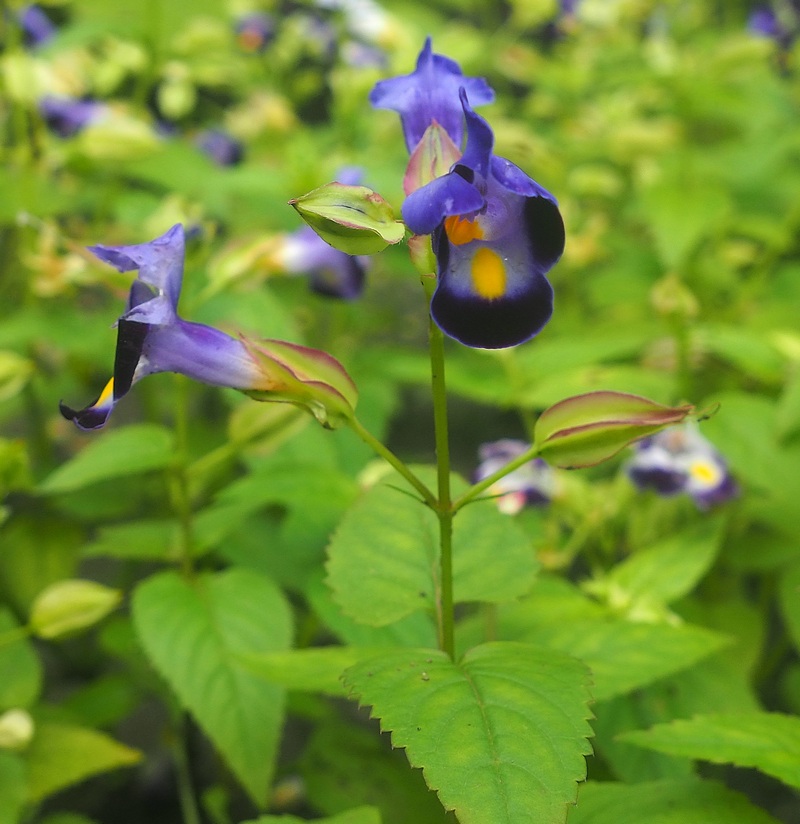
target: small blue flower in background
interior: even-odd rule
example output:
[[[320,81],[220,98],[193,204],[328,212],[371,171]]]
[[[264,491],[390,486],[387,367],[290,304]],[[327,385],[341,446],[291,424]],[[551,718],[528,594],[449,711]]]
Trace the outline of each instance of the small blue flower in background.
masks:
[[[497,496],[497,505],[501,512],[511,515],[516,514],[528,505],[543,505],[551,502],[555,489],[555,478],[553,469],[540,459],[534,459],[524,464],[498,481],[489,488],[488,493]],[[498,441],[482,444],[479,448],[480,463],[475,473],[474,481],[478,482],[488,477],[528,450],[531,446],[523,441],[512,439],[502,439]]]
[[[690,496],[699,509],[706,510],[738,495],[738,486],[729,471],[724,459],[708,440],[701,435],[694,424],[667,429],[649,438],[643,439],[634,446],[635,456],[624,466],[627,474],[636,487],[642,490],[649,489],[664,497],[668,497],[684,493]]]
[[[18,19],[23,32],[25,45],[32,48],[44,45],[53,38],[57,30],[56,26],[39,6],[35,4],[26,6],[20,11]]]
[[[800,4],[793,2],[783,8],[784,14],[780,15],[770,5],[760,5],[753,10],[748,19],[748,30],[755,35],[773,40],[783,49],[788,49],[797,36],[800,25]]]
[[[97,400],[84,409],[76,410],[61,403],[61,413],[83,430],[102,428],[118,401],[143,377],[160,372],[176,372],[207,384],[243,390],[270,390],[274,384],[244,341],[230,336],[210,326],[181,320],[176,311],[182,283],[184,260],[184,230],[179,223],[162,236],[146,244],[118,247],[98,245],[89,248],[97,257],[123,272],[140,270],[131,288],[126,311],[117,322],[118,333],[113,376]]]
[[[274,39],[276,34],[276,26],[274,18],[267,13],[256,11],[242,16],[236,22],[234,28],[238,44],[243,51],[254,53],[263,53]]]
[[[222,130],[218,129],[207,129],[198,134],[195,141],[198,148],[204,153],[215,163],[220,166],[230,166],[239,164],[244,158],[244,148],[242,143]]]
[[[463,87],[460,95],[467,126],[467,144],[464,154],[449,172],[411,193],[403,204],[402,213],[407,226],[418,235],[432,234],[438,270],[437,288],[431,303],[431,316],[445,333],[470,347],[495,349],[517,345],[538,334],[551,317],[553,309],[553,290],[545,275],[562,255],[565,241],[564,225],[555,198],[513,163],[492,153],[494,136],[487,122],[472,110]]]
[[[483,78],[464,77],[459,64],[444,56],[432,52],[430,36],[419,55],[415,71],[411,74],[379,81],[371,91],[369,98],[373,107],[395,110],[400,116],[406,143],[409,153],[413,152],[428,127],[435,121],[443,127],[457,146],[461,147],[463,135],[463,116],[458,90],[465,89],[473,107],[494,101],[494,92]]]
[[[63,138],[67,138],[75,135],[92,123],[98,121],[108,110],[103,103],[93,100],[78,100],[71,98],[52,96],[48,95],[39,100],[39,111],[48,127],[56,134]]]
[[[310,227],[306,226],[283,237],[276,255],[277,264],[281,271],[293,275],[308,275],[311,290],[325,296],[351,300],[359,297],[363,290],[370,258],[363,256],[353,256],[334,248],[327,243]]]

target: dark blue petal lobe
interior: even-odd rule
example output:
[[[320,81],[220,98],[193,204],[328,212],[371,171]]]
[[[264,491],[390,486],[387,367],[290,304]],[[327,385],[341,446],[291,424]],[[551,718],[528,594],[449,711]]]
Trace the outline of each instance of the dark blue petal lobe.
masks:
[[[446,217],[454,215],[469,215],[483,208],[485,201],[479,189],[460,174],[454,171],[434,180],[417,190],[407,197],[402,206],[402,216],[409,229],[416,234],[431,234]]]

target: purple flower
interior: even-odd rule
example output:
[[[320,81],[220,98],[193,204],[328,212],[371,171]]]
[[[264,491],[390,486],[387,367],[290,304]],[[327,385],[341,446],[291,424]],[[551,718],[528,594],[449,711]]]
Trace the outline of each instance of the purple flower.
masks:
[[[96,121],[105,114],[106,108],[104,104],[93,100],[78,100],[47,95],[39,101],[39,110],[48,127],[59,136],[65,138],[75,135],[91,123]]]
[[[653,436],[638,442],[635,446],[635,454],[625,467],[628,476],[639,489],[650,489],[663,496],[668,497],[684,493],[691,497],[699,509],[706,510],[738,495],[738,486],[730,474],[724,459],[708,440],[701,435],[695,425],[667,428]]]
[[[97,400],[86,408],[77,410],[60,403],[61,413],[83,430],[102,428],[118,401],[143,377],[160,372],[176,372],[208,384],[248,391],[266,391],[275,388],[275,380],[266,373],[253,347],[212,327],[182,320],[176,312],[182,282],[184,259],[184,230],[179,223],[162,236],[146,244],[114,247],[99,245],[89,248],[97,257],[123,272],[140,270],[131,288],[126,311],[117,322],[118,333],[113,376]]]
[[[243,160],[244,150],[242,143],[220,129],[209,129],[201,132],[196,139],[196,146],[219,166],[229,166],[236,165]]]
[[[463,135],[463,117],[459,97],[459,90],[464,88],[475,107],[494,101],[494,92],[483,78],[465,77],[456,62],[442,55],[432,53],[431,38],[428,37],[418,58],[415,71],[411,74],[379,81],[372,90],[369,97],[371,104],[377,108],[386,108],[399,113],[409,154],[413,152],[428,127],[435,121],[443,127],[457,146],[461,147]]]
[[[555,478],[552,468],[542,460],[537,458],[524,464],[493,484],[489,489],[490,494],[496,495],[498,508],[505,514],[516,514],[527,505],[541,505],[549,503],[553,496],[555,487]],[[520,440],[508,439],[501,440],[484,444],[479,447],[480,462],[473,481],[478,482],[488,477],[528,450],[530,445]]]
[[[34,48],[45,44],[52,39],[56,32],[56,27],[50,19],[38,5],[32,4],[23,8],[19,14],[19,22],[22,29],[26,46]]]
[[[236,21],[235,31],[238,44],[244,51],[254,53],[263,53],[275,37],[276,31],[275,21],[272,16],[263,12],[255,11],[243,16]]]
[[[514,164],[492,153],[494,136],[487,122],[473,111],[462,88],[461,97],[467,128],[466,152],[450,171],[411,193],[403,204],[402,213],[407,226],[416,234],[432,234],[438,272],[437,288],[431,303],[431,316],[444,332],[469,347],[496,349],[517,345],[536,335],[550,319],[553,307],[553,290],[545,275],[562,255],[565,239],[564,226],[555,198]]]
[[[279,264],[282,270],[289,274],[308,275],[311,289],[319,294],[348,300],[358,298],[363,290],[369,258],[364,256],[353,256],[336,249],[328,244],[310,227],[304,226],[284,238],[278,254]]]

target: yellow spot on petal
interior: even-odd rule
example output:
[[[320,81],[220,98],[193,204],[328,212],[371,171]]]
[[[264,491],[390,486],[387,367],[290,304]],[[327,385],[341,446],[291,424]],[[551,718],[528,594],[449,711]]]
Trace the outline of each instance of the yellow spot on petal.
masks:
[[[502,297],[505,293],[506,285],[506,267],[500,256],[492,250],[486,247],[481,247],[474,254],[471,265],[471,275],[474,288],[480,297],[490,300]]]
[[[444,223],[445,231],[451,243],[455,245],[462,245],[477,239],[482,239],[483,235],[482,229],[476,221],[456,215],[445,219]]]
[[[94,407],[101,407],[110,404],[113,396],[114,382],[113,376],[106,385],[97,401],[94,405]]]
[[[715,465],[710,463],[700,462],[695,462],[690,467],[689,472],[693,478],[703,484],[712,485],[718,483],[720,476],[720,469]]]

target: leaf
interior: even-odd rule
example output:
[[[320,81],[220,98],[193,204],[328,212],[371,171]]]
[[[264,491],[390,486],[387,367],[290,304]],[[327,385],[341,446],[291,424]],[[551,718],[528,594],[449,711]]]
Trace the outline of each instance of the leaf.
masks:
[[[133,618],[137,633],[150,660],[176,693],[182,705],[191,712],[225,758],[256,804],[264,805],[276,755],[282,722],[284,695],[279,687],[271,687],[247,671],[236,659],[238,654],[270,652],[287,648],[291,637],[290,610],[282,594],[268,578],[246,570],[232,569],[221,573],[200,576],[191,584],[172,572],[162,573],[141,583],[133,595]]]
[[[279,685],[287,689],[327,694],[339,697],[346,696],[346,691],[341,682],[341,675],[349,667],[361,661],[380,654],[381,648],[361,648],[349,646],[329,646],[324,647],[256,654],[242,654],[237,657],[244,668],[258,677],[270,683]]]
[[[405,748],[411,766],[422,768],[428,785],[437,792],[445,809],[454,810],[461,824],[553,824],[566,821],[567,806],[576,799],[576,783],[585,777],[585,756],[592,751],[586,739],[590,735],[586,671],[578,661],[550,650],[514,643],[490,643],[471,649],[457,665],[442,652],[430,650],[396,650],[355,666],[346,671],[344,681],[361,704],[372,706],[372,714],[380,719],[382,730],[391,731],[393,745]]]
[[[689,593],[708,570],[719,551],[722,535],[723,522],[721,518],[711,518],[703,520],[686,530],[661,541],[645,550],[637,552],[611,569],[605,577],[586,583],[583,588],[596,595],[602,595],[620,611],[623,606],[629,611],[647,604],[664,604],[669,603]]]
[[[642,730],[625,733],[621,739],[650,749],[714,763],[730,763],[740,767],[753,767],[796,788],[800,788],[800,718],[779,713],[751,712],[697,716],[690,720],[679,720]]]
[[[315,824],[381,824],[381,817],[377,808],[364,806],[352,809],[334,816],[323,818],[314,819]],[[289,815],[273,816],[262,816],[257,819],[243,824],[307,824],[308,820]]]
[[[0,751],[0,824],[17,824],[26,800],[26,782],[25,767],[22,759],[11,753]]]
[[[569,824],[642,824],[644,810],[647,824],[746,824],[777,824],[776,820],[750,803],[746,797],[714,782],[688,778],[679,780],[664,780],[631,785],[612,782],[590,782],[581,788],[578,805],[570,815]]]
[[[178,561],[182,555],[179,543],[180,529],[178,520],[166,519],[143,519],[100,527],[94,539],[83,547],[81,554],[85,557],[107,556],[121,559],[140,560]]]
[[[0,708],[0,712],[13,708],[30,707],[38,698],[42,685],[42,667],[39,659],[30,642],[26,638],[22,637],[9,643],[0,643]],[[19,626],[8,609],[0,609],[0,637],[12,634]]]
[[[57,723],[38,722],[33,740],[25,754],[28,770],[28,796],[30,801],[36,803],[60,790],[82,781],[88,777],[138,763],[143,755],[139,751],[126,746],[106,735],[90,728]]]
[[[504,638],[544,646],[570,654],[586,663],[592,671],[592,695],[597,701],[624,694],[687,668],[731,643],[727,636],[704,628],[686,624],[653,623],[633,622],[617,615],[582,595],[576,588],[562,580],[542,579],[524,601],[501,607],[498,617],[498,633]]]
[[[171,432],[164,427],[152,424],[138,424],[105,433],[102,437],[93,440],[75,456],[48,476],[38,489],[40,493],[49,495],[75,491],[96,483],[114,478],[118,478],[166,468],[173,460],[173,437]]]
[[[800,650],[800,563],[795,563],[786,570],[780,579],[779,602],[789,634],[797,650]]]
[[[330,815],[348,810],[356,803],[378,806],[385,824],[452,824],[452,816],[446,814],[434,793],[429,790],[419,770],[411,770],[401,750],[390,749],[386,736],[380,736],[377,731],[334,716],[317,723],[297,767],[306,787],[308,802],[323,813]]]
[[[435,515],[415,498],[401,491],[410,488],[395,475],[369,490],[346,512],[328,546],[327,581],[334,594],[334,599],[346,615],[371,626],[384,626],[422,609],[433,610],[438,581],[438,526]],[[483,501],[466,506],[454,520],[454,595],[456,602],[480,601],[499,602],[510,600],[525,593],[533,583],[536,564],[528,539],[513,521],[499,512],[492,501]],[[466,488],[464,482],[456,479],[453,484],[453,493]]]

